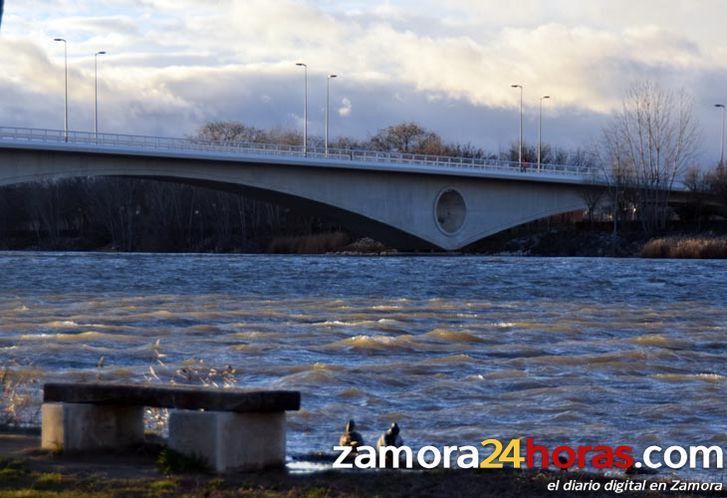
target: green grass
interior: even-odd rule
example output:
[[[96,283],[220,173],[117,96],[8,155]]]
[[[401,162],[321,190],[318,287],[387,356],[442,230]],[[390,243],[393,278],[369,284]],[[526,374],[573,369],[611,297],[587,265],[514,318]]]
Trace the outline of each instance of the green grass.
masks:
[[[548,482],[566,478],[585,482],[593,479],[602,483],[612,477],[578,472],[538,472],[506,470],[500,471],[466,471],[444,470],[433,472],[384,471],[378,472],[338,472],[332,471],[302,475],[297,475],[279,471],[248,473],[233,473],[223,476],[191,473],[190,469],[200,470],[200,463],[198,459],[184,457],[170,450],[164,450],[159,456],[167,470],[184,471],[186,475],[175,477],[163,477],[150,472],[148,458],[138,477],[113,478],[113,467],[101,472],[95,470],[90,472],[68,469],[64,473],[62,461],[53,461],[55,468],[60,468],[61,472],[44,472],[47,462],[41,468],[30,459],[27,464],[19,460],[0,459],[0,498],[159,498],[184,497],[235,498],[239,496],[251,496],[263,498],[344,498],[365,497],[398,498],[402,496],[416,496],[422,498],[438,498],[442,496],[459,496],[467,498],[492,498],[506,496],[540,497],[547,494],[546,487]],[[622,497],[651,498],[669,495],[646,492],[635,494],[623,493]],[[590,498],[612,498],[612,493],[589,493]]]
[[[158,471],[166,475],[177,474],[206,474],[210,472],[210,468],[206,460],[199,456],[188,456],[171,449],[165,447],[160,453],[156,461],[156,467]]]
[[[21,470],[12,468],[4,468],[0,470],[0,481],[16,480],[21,478],[25,474]]]
[[[34,488],[44,490],[58,490],[63,483],[63,479],[61,473],[42,473],[34,476]]]
[[[305,495],[304,493],[305,498],[328,498],[331,492],[329,488],[321,487],[314,487],[305,490]]]
[[[170,480],[162,480],[154,481],[150,483],[149,488],[156,491],[167,491],[176,490],[179,484],[176,480]]]
[[[8,469],[25,470],[27,465],[26,462],[20,459],[12,459],[8,458],[0,457],[0,470],[4,469]]]
[[[13,483],[22,480],[28,473],[25,462],[21,460],[15,459],[0,458],[0,483]]]
[[[24,489],[20,490],[0,490],[0,498],[112,498],[113,495],[107,493],[87,492],[72,490],[56,492],[57,491],[41,491],[33,489]]]

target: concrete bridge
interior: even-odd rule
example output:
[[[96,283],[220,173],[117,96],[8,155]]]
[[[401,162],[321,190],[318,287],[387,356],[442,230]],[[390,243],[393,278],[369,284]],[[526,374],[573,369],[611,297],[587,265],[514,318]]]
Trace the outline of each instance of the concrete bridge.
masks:
[[[585,208],[582,192],[586,189],[603,189],[605,184],[590,171],[557,165],[543,165],[540,170],[531,165],[523,171],[518,163],[490,160],[348,150],[329,150],[329,154],[310,149],[304,154],[301,147],[235,143],[223,144],[193,139],[179,139],[113,134],[13,128],[0,128],[0,186],[72,177],[117,176],[158,179],[239,192],[333,220],[359,234],[370,236],[401,249],[437,248],[456,251],[494,233],[540,218]]]

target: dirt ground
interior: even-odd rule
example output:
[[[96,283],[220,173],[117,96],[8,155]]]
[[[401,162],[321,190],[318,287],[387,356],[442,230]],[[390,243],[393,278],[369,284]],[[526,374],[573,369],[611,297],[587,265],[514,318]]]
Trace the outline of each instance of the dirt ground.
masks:
[[[157,469],[156,463],[161,446],[153,444],[123,452],[109,452],[78,455],[65,455],[39,450],[40,440],[38,434],[0,433],[0,497],[150,497],[184,496],[227,497],[239,496],[324,498],[329,497],[484,497],[638,496],[643,497],[670,496],[727,496],[727,492],[708,494],[629,492],[617,494],[613,492],[551,492],[547,490],[548,483],[556,481],[600,482],[602,486],[614,477],[576,472],[545,472],[509,470],[495,471],[436,470],[432,471],[335,471],[331,470],[301,474],[282,470],[256,473],[242,473],[220,476],[206,473],[186,474],[164,474]]]

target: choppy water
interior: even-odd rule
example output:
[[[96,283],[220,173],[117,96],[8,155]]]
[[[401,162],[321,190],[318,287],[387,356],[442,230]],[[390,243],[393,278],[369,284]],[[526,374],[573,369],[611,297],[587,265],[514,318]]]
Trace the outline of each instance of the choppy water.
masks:
[[[727,444],[727,302],[727,264],[717,261],[676,261],[454,257],[355,258],[224,255],[159,255],[0,253],[0,364],[43,380],[104,378],[161,381],[233,367],[238,385],[302,390],[302,411],[290,416],[289,451],[296,454],[330,450],[347,418],[354,417],[370,442],[393,420],[399,420],[405,442],[414,445],[476,444],[485,437],[534,436],[544,443],[585,444],[630,444],[638,448],[651,444]],[[96,368],[102,355],[105,367]]]

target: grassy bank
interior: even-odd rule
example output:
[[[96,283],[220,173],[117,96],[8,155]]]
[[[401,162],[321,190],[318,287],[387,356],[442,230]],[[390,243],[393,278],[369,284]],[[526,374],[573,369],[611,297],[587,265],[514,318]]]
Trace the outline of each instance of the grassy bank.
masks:
[[[566,496],[583,495],[562,489],[566,482],[599,483],[602,490],[585,493],[590,497],[623,496],[656,497],[661,496],[695,496],[690,493],[623,492],[618,494],[602,489],[614,478],[596,474],[573,472],[496,470],[464,471],[451,470],[419,471],[328,471],[306,474],[293,474],[282,471],[219,476],[206,474],[152,475],[140,468],[137,476],[129,475],[128,467],[102,469],[96,465],[84,470],[60,457],[56,457],[53,466],[39,466],[24,459],[0,459],[0,498],[42,497],[67,498],[147,497],[154,498],[183,496],[224,498],[242,496],[274,498],[375,497],[432,497],[455,496],[464,498]],[[548,491],[548,484],[560,481],[560,491]],[[618,477],[617,481],[628,485],[627,478]]]
[[[690,259],[727,259],[727,237],[713,237],[706,236],[702,237],[671,237],[652,239],[645,244],[640,252],[640,256],[646,258],[667,258]]]
[[[284,470],[216,475],[205,471],[203,466],[180,465],[169,458],[161,458],[167,450],[156,440],[128,450],[66,454],[39,450],[40,440],[37,434],[15,432],[0,432],[0,498],[23,498],[28,497],[57,498],[196,497],[227,498],[249,496],[270,498],[399,497],[406,496],[427,498],[454,496],[463,498],[569,496],[588,496],[593,498],[619,496],[659,497],[664,496],[727,496],[727,492],[648,492],[650,484],[660,482],[671,487],[672,478],[668,476],[651,475],[647,481],[643,481],[643,476],[607,475],[575,471],[502,469],[452,470],[446,469],[422,470],[327,470],[305,473],[297,473]],[[598,484],[600,489],[577,494],[563,487],[575,485],[587,486],[589,482]],[[548,484],[560,482],[558,491],[549,491]],[[605,489],[607,485],[622,487],[620,493]],[[633,487],[639,485],[647,491],[635,491]]]

